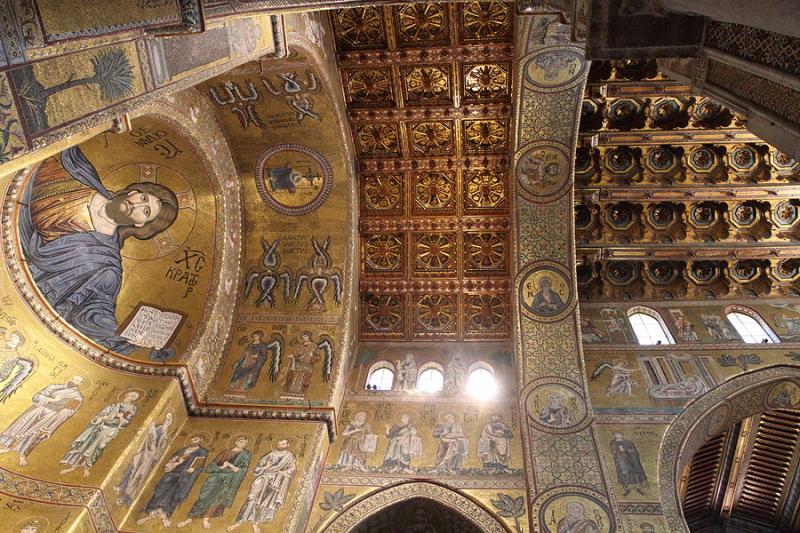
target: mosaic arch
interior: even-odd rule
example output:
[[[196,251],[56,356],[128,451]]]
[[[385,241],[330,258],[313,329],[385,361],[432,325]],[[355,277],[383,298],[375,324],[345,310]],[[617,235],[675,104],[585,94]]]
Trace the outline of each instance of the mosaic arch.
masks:
[[[100,361],[133,369],[142,363],[187,364],[199,384],[213,370],[212,347],[225,343],[238,279],[241,231],[239,186],[227,144],[210,115],[208,103],[192,90],[145,105],[125,133],[100,135],[45,160],[17,174],[9,185],[3,219],[4,244],[17,288],[29,306],[53,332],[83,354]]]
[[[382,489],[365,497],[351,506],[343,512],[321,532],[328,533],[342,533],[356,529],[364,522],[388,507],[403,502],[416,499],[426,499],[437,503],[455,512],[465,518],[481,531],[489,533],[509,533],[509,529],[483,507],[471,499],[453,490],[437,484],[422,482],[410,482]]]
[[[344,370],[348,364],[356,250],[352,234],[355,228],[355,170],[345,116],[334,77],[321,50],[319,16],[297,15],[286,16],[288,56],[277,62],[267,59],[247,63],[199,85],[197,89],[210,100],[231,147],[242,187],[242,219],[247,231],[243,234],[241,260],[243,275],[234,288],[238,299],[233,315],[235,335],[224,349],[220,366],[210,383],[206,400],[251,411],[269,404],[271,417],[278,410],[293,418],[324,417],[333,433],[333,406],[337,405],[344,391]]]
[[[517,16],[517,69],[514,88],[517,99],[514,134],[512,177],[514,200],[516,254],[513,261],[516,365],[519,388],[519,405],[528,492],[530,528],[535,531],[555,531],[579,522],[593,523],[595,529],[607,533],[616,532],[619,519],[612,507],[588,397],[577,312],[573,211],[574,163],[580,106],[589,65],[583,58],[583,50],[567,43],[557,31],[548,31],[558,24],[544,15]]]
[[[684,468],[705,441],[744,419],[779,406],[773,403],[776,390],[789,387],[800,392],[800,368],[782,365],[753,371],[737,376],[693,401],[673,422],[663,437],[658,464],[658,478],[664,517],[671,531],[689,531],[684,520],[678,495],[679,478]],[[796,408],[800,400],[800,393],[792,396],[796,403],[789,408]]]

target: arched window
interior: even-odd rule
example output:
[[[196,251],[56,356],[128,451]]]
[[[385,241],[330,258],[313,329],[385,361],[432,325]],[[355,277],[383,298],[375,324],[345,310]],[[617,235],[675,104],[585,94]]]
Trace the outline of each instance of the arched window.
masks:
[[[437,365],[430,363],[422,367],[417,380],[417,390],[422,392],[433,393],[443,391],[444,379],[443,371]]]
[[[466,386],[466,391],[468,395],[476,397],[488,399],[494,397],[497,388],[493,370],[491,366],[482,362],[478,362],[471,366]]]
[[[365,386],[366,390],[392,390],[394,382],[394,370],[390,362],[382,361],[373,365],[368,376],[367,382]]]
[[[651,345],[676,344],[659,314],[652,309],[640,307],[634,307],[628,311],[628,318],[639,345]]]
[[[734,307],[727,312],[726,317],[739,334],[744,343],[777,343],[781,341],[777,336],[764,322],[758,314],[749,309],[738,307]]]

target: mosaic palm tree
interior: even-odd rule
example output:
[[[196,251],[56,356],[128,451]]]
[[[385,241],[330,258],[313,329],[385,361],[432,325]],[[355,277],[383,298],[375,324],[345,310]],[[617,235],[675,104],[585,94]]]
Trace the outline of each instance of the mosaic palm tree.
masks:
[[[12,75],[23,105],[22,110],[29,127],[33,133],[49,127],[46,109],[48,100],[52,95],[71,88],[82,86],[98,85],[101,100],[106,103],[113,103],[133,93],[135,76],[131,62],[122,48],[106,50],[91,58],[93,76],[76,79],[73,72],[66,81],[50,87],[45,87],[36,79],[32,66],[28,65],[14,71]]]

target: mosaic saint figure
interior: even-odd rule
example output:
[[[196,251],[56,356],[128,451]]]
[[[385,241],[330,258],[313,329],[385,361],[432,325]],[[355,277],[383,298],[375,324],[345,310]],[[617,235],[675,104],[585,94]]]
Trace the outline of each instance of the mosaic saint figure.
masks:
[[[245,345],[241,355],[234,365],[229,388],[235,391],[246,391],[252,389],[256,384],[263,366],[267,360],[269,351],[268,344],[262,342],[263,332],[259,331],[254,331],[251,336],[251,342]]]
[[[552,282],[551,278],[547,276],[543,276],[539,282],[539,291],[533,295],[532,307],[535,312],[543,316],[551,316],[556,314],[562,310],[565,305],[560,296],[556,291],[552,290]]]
[[[19,331],[12,331],[7,334],[5,328],[0,328],[0,334],[5,335],[5,342],[0,349],[0,404],[10,397],[33,372],[35,364],[33,359],[22,357],[20,350],[26,341],[25,336]]]
[[[386,435],[389,439],[389,444],[383,462],[383,467],[392,472],[412,473],[411,464],[412,455],[419,455],[418,451],[414,449],[415,441],[419,442],[416,427],[410,423],[410,416],[407,414],[401,414],[398,424],[390,425],[386,425]]]
[[[119,485],[113,487],[118,496],[118,503],[126,506],[130,506],[143,487],[149,475],[165,452],[169,439],[169,433],[173,420],[172,413],[167,413],[163,423],[158,427],[152,421],[147,428],[142,442],[137,452],[128,466]]]
[[[619,432],[615,432],[610,443],[610,449],[614,460],[617,478],[623,489],[623,495],[627,496],[632,489],[640,494],[644,495],[643,488],[647,487],[648,482],[646,474],[640,460],[639,452],[634,443],[626,439],[623,434]]]
[[[560,520],[557,525],[557,533],[600,533],[598,526],[593,520],[586,518],[584,504],[573,500],[566,505],[566,516]]]
[[[184,527],[188,525],[196,518],[202,518],[203,528],[211,529],[210,519],[222,516],[226,509],[232,506],[239,488],[246,475],[250,463],[251,453],[245,448],[249,442],[249,438],[245,436],[238,436],[235,441],[233,448],[225,450],[218,454],[205,469],[208,475],[201,488],[198,498],[189,511],[187,519],[179,523],[177,527]]]
[[[608,342],[608,339],[605,333],[590,320],[587,318],[582,320],[581,325],[581,338],[584,343],[597,343]]]
[[[398,380],[397,380],[399,388],[402,391],[410,392],[415,390],[418,373],[417,365],[413,354],[409,352],[397,363],[398,373]]]
[[[786,330],[781,336],[782,339],[788,341],[797,341],[800,337],[800,317],[774,314],[773,318],[775,325]]]
[[[260,533],[259,524],[273,520],[276,512],[285,504],[291,483],[297,468],[296,458],[293,452],[289,450],[289,440],[281,439],[276,444],[276,449],[269,452],[260,459],[254,470],[254,478],[244,504],[239,512],[236,522],[226,529],[231,532],[245,522],[250,523],[254,533]]]
[[[460,469],[464,458],[468,455],[469,449],[469,442],[464,433],[462,426],[457,422],[455,414],[451,413],[445,413],[443,417],[443,421],[434,428],[433,437],[439,439],[439,444],[437,449],[435,470],[438,471],[453,473]]]
[[[117,334],[116,301],[122,286],[123,272],[121,251],[127,238],[150,239],[169,228],[177,217],[178,203],[175,194],[164,186],[153,183],[134,183],[119,191],[109,191],[101,182],[97,171],[77,146],[45,160],[37,169],[25,188],[19,219],[20,241],[29,270],[37,286],[53,309],[73,327],[102,346],[126,355],[138,347]],[[165,360],[175,353],[166,347],[150,355]]]
[[[130,424],[138,409],[135,403],[140,397],[140,393],[133,391],[127,391],[121,401],[108,405],[93,417],[86,429],[72,442],[69,449],[59,463],[69,465],[69,467],[60,471],[62,475],[71,472],[79,467],[84,468],[84,477],[89,477],[90,469],[102,455],[105,448],[119,433],[123,429]]]
[[[27,457],[34,448],[43,441],[51,437],[54,432],[75,413],[82,404],[84,399],[78,388],[84,381],[83,377],[75,375],[65,384],[51,384],[33,395],[33,405],[27,409],[12,422],[0,435],[0,454],[15,450],[19,455],[19,465],[24,467],[27,463]]]
[[[677,333],[678,340],[686,342],[691,342],[698,341],[698,336],[692,323],[692,322],[687,319],[681,310],[677,309],[671,309],[670,312],[673,318]]]
[[[725,323],[726,322],[721,316],[706,314],[702,314],[701,317],[703,322],[706,327],[709,334],[713,340],[720,341],[737,341],[742,340],[731,326]]]
[[[482,461],[484,468],[498,471],[511,472],[508,468],[510,457],[510,439],[514,438],[513,432],[509,426],[503,422],[501,414],[494,414],[490,415],[490,421],[486,424],[482,428],[478,446],[478,457]]]
[[[364,448],[365,440],[371,428],[370,424],[366,422],[367,413],[363,411],[357,412],[354,418],[344,429],[342,433],[343,441],[341,451],[338,459],[336,465],[343,470],[351,470],[364,471],[366,467],[366,454]]]
[[[563,405],[563,398],[561,394],[554,392],[547,396],[548,404],[539,411],[539,421],[545,425],[553,427],[566,427],[574,424],[574,415],[568,407]]]
[[[467,379],[467,367],[458,353],[453,353],[450,360],[445,366],[444,379],[444,391],[448,394],[456,394],[464,390]]]
[[[192,435],[189,440],[189,445],[175,451],[163,466],[164,474],[157,484],[150,499],[143,510],[146,516],[136,521],[138,526],[151,519],[156,518],[160,519],[165,527],[171,527],[171,516],[177,508],[188,496],[197,480],[204,469],[209,451],[202,446],[203,435]]]

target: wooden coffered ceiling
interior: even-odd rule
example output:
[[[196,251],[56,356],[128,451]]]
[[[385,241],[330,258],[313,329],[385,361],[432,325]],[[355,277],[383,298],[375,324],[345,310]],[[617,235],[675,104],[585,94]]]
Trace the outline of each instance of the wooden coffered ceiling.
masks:
[[[456,340],[503,339],[509,338],[510,233],[508,165],[511,101],[514,13],[512,2],[467,2],[415,4],[338,10],[331,15],[352,133],[359,159],[361,272],[360,277],[361,306],[360,335],[362,339],[409,340],[451,339]]]
[[[576,229],[579,287],[582,301],[633,299],[690,299],[731,296],[798,295],[800,286],[800,165],[747,131],[745,120],[715,101],[690,94],[689,87],[660,75],[655,61],[629,60],[593,63],[583,103],[575,173]]]

